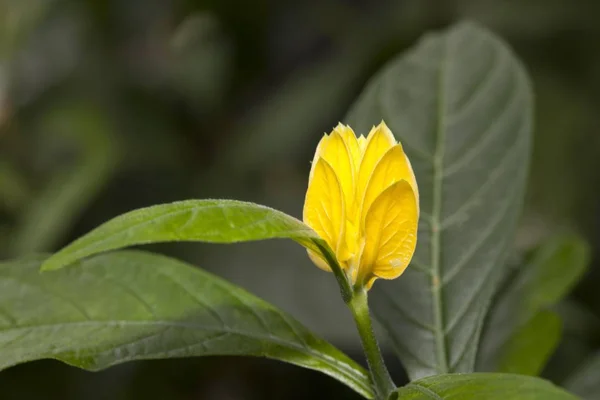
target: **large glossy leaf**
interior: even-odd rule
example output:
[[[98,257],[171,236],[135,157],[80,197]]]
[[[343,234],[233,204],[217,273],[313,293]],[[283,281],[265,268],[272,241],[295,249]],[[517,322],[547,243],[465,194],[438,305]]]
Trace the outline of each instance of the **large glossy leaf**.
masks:
[[[374,313],[387,333],[412,379],[439,373],[472,371],[482,322],[513,238],[515,225],[522,202],[529,161],[532,111],[531,90],[526,73],[510,49],[490,32],[472,23],[461,23],[444,32],[427,35],[417,46],[393,61],[373,78],[348,114],[348,122],[362,134],[383,119],[401,142],[412,163],[420,189],[421,216],[416,253],[410,266],[401,278],[391,282],[378,282],[373,291]]]
[[[576,369],[563,385],[569,390],[587,400],[595,400],[600,398],[600,351],[590,356],[577,370]]]
[[[556,324],[539,318],[531,323],[540,311],[552,306],[565,297],[585,272],[589,261],[589,247],[583,239],[575,235],[559,235],[549,239],[537,248],[528,258],[509,278],[498,295],[486,321],[480,351],[477,362],[477,370],[494,371],[501,367],[503,371],[518,371],[522,373],[528,370],[532,372],[542,367],[548,358],[543,347],[552,344],[543,340],[535,342],[536,349],[530,348],[529,357],[514,357],[509,354],[516,348],[530,346],[525,343],[517,344],[521,340],[527,341],[528,333],[523,334],[523,329],[530,331],[548,329],[541,326],[536,327],[531,324],[554,325],[554,330],[546,333],[545,339],[549,340],[556,335]],[[537,368],[531,369],[517,365],[519,360],[529,365],[539,364]],[[534,359],[534,353],[542,358]]]
[[[229,243],[276,238],[290,238],[318,251],[318,243],[322,243],[317,234],[302,222],[286,214],[270,208],[256,204],[232,200],[189,200],[139,209],[114,218],[77,240],[48,259],[43,265],[42,270],[54,270],[93,254],[138,244],[175,241],[198,241],[216,243]]]
[[[542,379],[512,374],[473,373],[475,374],[452,374],[429,377],[412,382],[406,386],[399,389],[391,396],[389,400],[442,400],[446,399],[461,400],[573,400],[578,398]]]
[[[85,369],[95,370],[132,360],[215,355],[247,355],[273,358],[319,371],[334,377],[368,398],[372,397],[368,374],[358,365],[334,347],[310,332],[290,316],[239,288],[210,274],[173,259],[139,251],[121,251],[86,259],[76,268],[69,268],[51,273],[39,273],[40,260],[18,261],[0,264],[0,369],[27,361],[45,358],[54,358]]]

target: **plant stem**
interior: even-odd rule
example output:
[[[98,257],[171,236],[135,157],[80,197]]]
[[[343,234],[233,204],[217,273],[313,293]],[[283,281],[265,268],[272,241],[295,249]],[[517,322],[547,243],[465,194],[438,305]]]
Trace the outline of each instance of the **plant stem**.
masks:
[[[353,296],[347,304],[352,312],[361,340],[364,352],[366,356],[372,380],[375,386],[378,399],[387,399],[389,395],[396,387],[390,376],[384,361],[377,341],[375,337],[369,312],[367,292],[364,287],[359,287],[354,290]]]
[[[330,266],[339,286],[342,298],[345,304],[349,304],[353,297],[354,293],[350,283],[346,274],[341,267],[338,262],[335,256],[328,246],[324,242],[316,242],[315,243],[325,258],[329,266]]]

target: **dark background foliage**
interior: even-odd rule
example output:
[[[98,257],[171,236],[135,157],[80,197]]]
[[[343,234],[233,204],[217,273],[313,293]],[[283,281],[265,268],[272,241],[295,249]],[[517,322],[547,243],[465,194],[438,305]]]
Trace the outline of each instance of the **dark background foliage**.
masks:
[[[477,20],[506,39],[524,61],[532,77],[536,94],[535,148],[526,205],[516,242],[517,249],[528,250],[553,233],[570,230],[583,234],[593,248],[593,262],[588,273],[565,304],[566,324],[561,345],[542,375],[560,384],[588,354],[600,348],[599,236],[600,140],[600,3],[594,0],[326,0],[318,1],[218,0],[0,0],[0,259],[52,251],[113,216],[137,207],[187,198],[227,197],[259,202],[300,217],[312,152],[320,136],[337,124],[371,75],[393,56],[410,46],[423,33],[465,18]],[[84,372],[53,361],[29,363],[0,373],[2,399],[251,399],[358,398],[348,388],[315,372],[265,360],[215,357],[202,359],[135,362],[97,373]],[[297,244],[275,241],[230,247],[187,244],[153,246],[155,250],[179,257],[223,276],[281,307],[358,359],[362,356],[354,326],[337,293],[334,278],[314,268]],[[400,365],[390,354],[392,369],[399,385],[406,379]]]

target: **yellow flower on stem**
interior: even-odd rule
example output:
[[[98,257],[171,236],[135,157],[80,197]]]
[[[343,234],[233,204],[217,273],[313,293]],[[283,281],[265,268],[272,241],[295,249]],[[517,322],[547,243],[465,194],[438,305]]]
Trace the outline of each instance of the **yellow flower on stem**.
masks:
[[[317,232],[333,250],[340,265],[354,286],[363,286],[369,289],[377,278],[394,279],[401,275],[409,264],[416,246],[419,211],[419,199],[417,183],[409,160],[385,123],[381,122],[379,126],[373,128],[367,137],[357,137],[351,127],[340,124],[328,135],[324,136],[318,145],[311,168],[303,215],[304,222]],[[309,255],[315,264],[325,270],[330,271],[328,264],[316,254],[309,251]]]

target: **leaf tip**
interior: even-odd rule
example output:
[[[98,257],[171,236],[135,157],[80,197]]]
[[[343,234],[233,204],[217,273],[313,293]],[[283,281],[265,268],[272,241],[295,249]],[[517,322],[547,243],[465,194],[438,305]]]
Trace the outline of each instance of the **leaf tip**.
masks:
[[[43,262],[39,270],[41,272],[47,272],[56,270],[60,269],[65,266],[65,263],[53,256],[52,256]]]

